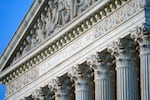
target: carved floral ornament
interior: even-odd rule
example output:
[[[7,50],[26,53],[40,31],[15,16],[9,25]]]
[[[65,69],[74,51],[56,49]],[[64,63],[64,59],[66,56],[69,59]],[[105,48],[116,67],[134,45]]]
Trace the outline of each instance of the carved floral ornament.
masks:
[[[30,69],[31,68],[32,68],[45,59],[50,56],[58,50],[77,37],[88,29],[92,27],[92,26],[96,24],[96,22],[100,22],[102,18],[103,19],[108,18],[104,16],[111,14],[110,13],[114,11],[121,6],[119,5],[122,4],[126,4],[126,2],[122,0],[116,0],[114,3],[114,1],[109,3],[109,5],[105,6],[92,14],[91,15],[90,17],[86,19],[81,23],[77,26],[72,29],[61,37],[57,39],[52,43],[50,44],[45,48],[37,54],[27,61],[21,65],[17,67],[17,69],[14,69],[14,71],[6,76],[2,78],[2,82],[6,84],[16,79],[19,75],[24,73]],[[126,5],[129,6],[131,4],[135,5],[134,4],[139,6],[137,1],[136,0],[132,0],[132,1],[133,2],[129,1],[130,2],[126,1],[130,4]],[[31,34],[36,34],[34,33],[35,29],[34,29],[32,31],[31,29]],[[34,28],[39,27],[42,27],[40,26],[34,25]],[[28,36],[28,40],[32,39],[29,37]],[[39,18],[39,20],[37,22],[41,20]],[[44,9],[47,10],[47,8]],[[142,0],[138,0],[140,1]],[[32,35],[30,36],[32,37]],[[16,70],[18,69],[18,71]],[[14,76],[13,74],[14,72]],[[108,9],[109,8],[111,9]],[[137,10],[138,12],[138,9]]]

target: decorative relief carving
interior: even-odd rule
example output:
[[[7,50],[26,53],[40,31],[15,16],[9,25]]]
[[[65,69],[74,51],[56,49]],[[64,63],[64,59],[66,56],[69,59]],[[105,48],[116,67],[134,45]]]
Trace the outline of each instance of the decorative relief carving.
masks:
[[[105,18],[106,19],[101,20],[99,24],[94,27],[95,28],[95,32],[99,35],[96,36],[100,36],[114,28],[118,25],[123,22],[129,18],[137,12],[143,7],[141,3],[141,0],[131,0],[131,1],[122,6],[121,8],[116,11]],[[143,1],[142,3],[144,3]]]
[[[31,49],[35,47],[42,42],[47,38],[53,34],[59,31],[64,25],[70,21],[75,17],[85,10],[86,10],[86,8],[90,6],[98,0],[80,0],[76,1],[72,0],[48,0],[47,4],[43,6],[46,6],[44,7],[42,12],[40,12],[39,16],[36,20],[33,26],[30,31],[28,36],[26,38],[22,43],[23,43],[21,48],[22,50],[22,54],[21,52],[20,56],[31,50]],[[18,58],[15,58],[11,61],[13,62]],[[17,56],[17,53],[16,54]]]
[[[33,68],[33,69],[26,72],[15,80],[7,84],[6,83],[7,88],[7,92],[6,95],[7,93],[6,97],[7,97],[17,91],[22,88],[26,85],[32,81],[36,78],[38,77],[38,72],[37,68]]]

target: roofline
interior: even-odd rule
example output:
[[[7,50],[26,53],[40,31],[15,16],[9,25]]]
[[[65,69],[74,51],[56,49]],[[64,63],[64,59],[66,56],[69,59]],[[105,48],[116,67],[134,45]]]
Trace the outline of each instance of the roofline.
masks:
[[[21,23],[18,27],[16,32],[14,34],[10,41],[7,45],[7,46],[4,50],[1,56],[0,57],[0,73],[1,71],[5,65],[6,63],[9,59],[9,58],[12,54],[19,42],[22,38],[29,26],[37,13],[41,7],[41,6],[44,2],[46,0],[34,0],[31,6],[27,12],[25,16],[21,22]]]

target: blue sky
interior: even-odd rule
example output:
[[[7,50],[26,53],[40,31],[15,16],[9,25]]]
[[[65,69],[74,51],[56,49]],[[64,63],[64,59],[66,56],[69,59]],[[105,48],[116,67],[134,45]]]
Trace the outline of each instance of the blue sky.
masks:
[[[16,31],[19,25],[24,17],[26,13],[30,7],[33,1],[34,0],[0,0],[0,54],[1,56],[3,52],[7,45],[11,39],[13,35]],[[4,100],[1,98],[3,98],[5,87],[1,85],[0,86],[0,100]]]
[[[6,87],[4,85],[0,84],[0,100],[5,100],[3,99],[6,91]]]
[[[10,40],[13,35],[16,31],[19,25],[24,17],[26,13],[30,7],[33,1],[34,0],[0,0],[0,54],[1,56],[3,52]]]

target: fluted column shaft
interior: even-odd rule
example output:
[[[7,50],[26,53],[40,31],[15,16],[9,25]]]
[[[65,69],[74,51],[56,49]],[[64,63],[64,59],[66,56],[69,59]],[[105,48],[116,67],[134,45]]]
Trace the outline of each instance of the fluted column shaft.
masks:
[[[110,56],[111,55],[105,52],[100,52],[102,53],[97,53],[94,55],[93,55],[88,59],[87,60],[87,64],[91,66],[94,70],[95,91],[95,99],[98,100],[114,100],[113,86],[112,81],[113,77],[112,76],[112,72],[110,70],[112,60]]]
[[[75,82],[75,100],[93,100],[93,99],[92,84],[90,83],[92,83],[89,76],[89,68],[86,66],[75,66],[77,67],[73,67],[72,72],[70,72],[70,74]]]
[[[140,61],[140,77],[141,81],[140,79],[141,83],[141,100],[150,100],[150,33],[148,32],[144,29],[139,29],[141,30],[137,31],[136,36],[136,40],[138,41],[139,45]]]
[[[70,100],[69,92],[67,90],[63,89],[59,90],[58,89],[56,93],[55,94],[55,100]]]
[[[136,64],[135,48],[134,43],[131,39],[127,38],[128,39],[121,39],[118,41],[114,43],[114,46],[112,50],[114,55],[116,59],[116,63],[117,79],[117,100],[137,100],[139,99],[138,94],[138,83],[137,79]]]
[[[92,100],[92,96],[93,97],[91,88],[89,79],[84,77],[83,79],[81,78],[82,79],[77,79],[79,80],[75,82],[75,95],[76,93],[75,98],[77,100]]]
[[[118,58],[120,59],[116,58],[119,60],[116,60],[116,64],[117,78],[117,100],[138,100],[138,94],[137,96],[138,92],[137,94],[138,90],[137,81],[137,76],[135,62],[134,58],[136,58],[130,55],[134,55],[134,53],[130,51],[131,52],[126,53],[124,57],[122,58]]]
[[[112,87],[112,83],[110,79],[97,79],[99,80],[95,80],[95,91],[96,95],[95,93],[96,100],[113,100],[113,97],[112,93],[113,95]]]
[[[140,56],[140,61],[141,65],[140,63],[141,68],[140,66],[140,71],[141,75],[140,73],[141,79],[141,100],[150,100],[150,53],[144,54],[141,53]]]

